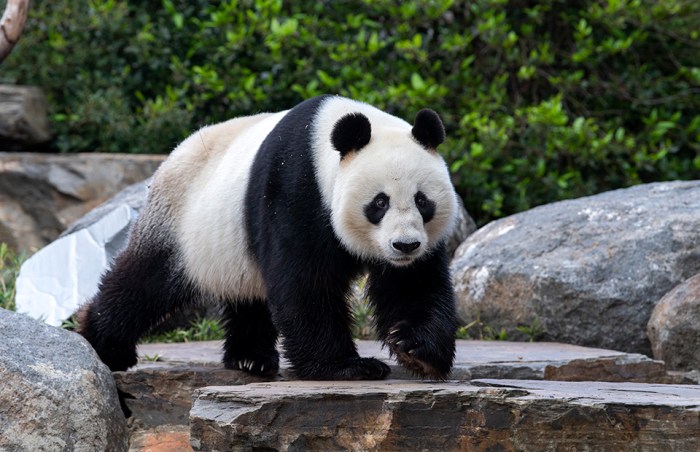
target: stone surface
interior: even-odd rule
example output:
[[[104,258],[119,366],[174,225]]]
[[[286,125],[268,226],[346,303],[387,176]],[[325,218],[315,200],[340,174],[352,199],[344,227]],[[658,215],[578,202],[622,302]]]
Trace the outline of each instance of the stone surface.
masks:
[[[456,363],[450,378],[463,381],[480,378],[495,378],[659,382],[684,381],[681,376],[673,378],[666,375],[663,363],[640,355],[554,343],[525,343],[459,340],[457,344]],[[240,385],[265,381],[242,372],[222,369],[221,360],[221,341],[170,344],[143,344],[139,346],[140,364],[132,370],[114,373],[118,388],[126,396],[125,403],[131,412],[130,422],[142,430],[163,424],[182,425],[187,422],[193,390],[203,386]],[[392,369],[391,378],[416,380],[396,363],[378,343],[373,341],[357,341],[361,356],[374,356],[386,362]],[[278,380],[293,380],[294,377],[288,369],[288,363],[283,360]]]
[[[655,361],[643,355],[557,343],[457,340],[455,363],[449,379],[466,380],[482,378],[541,379],[554,379],[614,381],[667,382],[664,362]],[[140,365],[136,367],[136,371],[158,372],[173,368],[181,370],[183,364],[196,368],[215,368],[221,366],[222,342],[218,341],[165,344],[143,344],[139,345]],[[415,379],[390,357],[388,351],[375,341],[356,341],[360,356],[373,356],[386,362],[392,369],[392,378]],[[282,378],[294,379],[286,360],[282,359],[280,365]],[[159,362],[150,362],[145,358],[159,356]]]
[[[127,186],[150,177],[166,156],[121,154],[84,154],[62,155],[15,153],[0,153],[0,241],[18,250],[30,252],[40,248],[52,241],[72,223],[86,213],[111,197]]]
[[[189,426],[179,425],[174,426],[168,425],[164,425],[158,427],[141,430],[134,432],[130,438],[129,448],[129,452],[192,452],[192,448],[189,440]]]
[[[141,429],[155,427],[162,425],[183,425],[187,423],[193,393],[196,388],[214,385],[243,385],[253,382],[260,382],[266,380],[243,372],[224,369],[221,365],[211,366],[183,365],[161,365],[155,363],[139,365],[136,370],[114,373],[115,380],[129,413],[132,425]]]
[[[470,236],[457,250],[451,268],[458,298],[458,311],[465,323],[477,319],[497,330],[504,328],[512,333],[518,325],[527,325],[537,318],[546,332],[544,339],[554,341],[640,353],[651,355],[651,347],[646,335],[646,326],[655,305],[665,293],[684,280],[700,272],[700,181],[649,184],[578,199],[546,205],[490,223]]]
[[[15,151],[30,148],[36,145],[49,141],[51,137],[50,125],[48,119],[48,102],[40,88],[28,86],[0,85],[0,150],[7,151]]]
[[[700,273],[678,285],[661,299],[653,311],[647,327],[647,331],[651,344],[654,357],[665,362],[670,369],[700,370]]]
[[[700,451],[700,387],[622,383],[558,382],[503,380],[477,380],[471,383],[346,382],[286,382],[260,383],[236,387],[209,387],[196,390],[191,415],[191,444],[195,450],[253,450],[257,449],[298,450],[520,450],[528,451],[595,450]]]
[[[107,367],[101,363],[89,344],[79,335],[43,324],[27,317],[0,308],[0,329],[2,336],[0,343],[0,440],[0,451],[74,450],[79,451],[108,450],[113,451],[126,450],[128,437],[125,419],[119,405],[115,383]]]

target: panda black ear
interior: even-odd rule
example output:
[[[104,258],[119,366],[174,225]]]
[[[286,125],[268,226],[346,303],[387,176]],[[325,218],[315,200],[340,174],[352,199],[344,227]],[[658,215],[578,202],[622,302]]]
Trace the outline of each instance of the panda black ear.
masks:
[[[445,131],[444,126],[438,114],[434,111],[430,109],[422,109],[416,115],[412,132],[413,136],[420,144],[429,149],[436,149],[445,139]]]
[[[360,113],[351,113],[341,117],[335,124],[331,136],[331,142],[333,146],[341,155],[341,159],[351,151],[358,151],[370,142],[371,132],[371,125],[369,119],[364,115]]]

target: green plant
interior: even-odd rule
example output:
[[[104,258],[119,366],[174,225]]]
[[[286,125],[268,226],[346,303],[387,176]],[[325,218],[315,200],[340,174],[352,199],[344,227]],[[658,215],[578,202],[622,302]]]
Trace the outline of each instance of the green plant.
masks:
[[[224,330],[219,320],[202,318],[192,321],[189,328],[179,328],[163,333],[146,337],[141,341],[144,343],[154,343],[158,342],[163,343],[189,342],[196,341],[223,340],[225,336]]]
[[[79,323],[75,315],[73,315],[67,319],[63,320],[61,324],[61,328],[66,329],[71,331],[75,331],[79,328]]]
[[[152,362],[156,362],[161,361],[162,357],[160,354],[156,354],[154,355],[143,355],[142,359],[145,361]]]
[[[15,282],[19,272],[21,264],[25,260],[25,256],[12,250],[6,243],[0,243],[0,308],[11,310],[15,311],[15,301],[16,289]]]
[[[522,0],[441,0],[332,2],[287,2],[272,0],[207,1],[162,0],[158,2],[46,0],[34,2],[24,35],[4,65],[0,79],[7,83],[36,84],[45,89],[51,102],[51,117],[56,135],[52,148],[65,152],[167,152],[194,128],[237,115],[286,109],[305,98],[325,92],[336,93],[366,101],[407,119],[427,105],[443,115],[449,139],[439,148],[448,158],[456,187],[479,224],[544,203],[649,181],[695,178],[700,166],[700,4],[694,0],[612,0],[608,1]]]
[[[373,318],[374,310],[365,294],[365,289],[367,282],[367,276],[364,276],[357,280],[352,296],[350,298],[350,307],[352,318],[352,334],[355,339],[374,339]]]
[[[524,337],[531,342],[539,341],[546,333],[538,318],[534,318],[528,325],[519,325],[515,329],[524,336],[515,335],[511,337],[505,328],[496,329],[496,328],[483,322],[480,317],[479,312],[476,319],[458,328],[456,334],[457,339],[497,340],[520,340]]]
[[[502,327],[500,330],[497,330],[487,325],[483,328],[483,340],[508,341],[508,334],[505,328]]]
[[[477,313],[477,318],[469,323],[458,328],[456,334],[456,339],[498,340],[502,340],[503,341],[508,340],[508,334],[504,327],[498,330],[491,326],[484,323],[480,317],[480,313]]]
[[[531,342],[535,342],[544,336],[546,333],[538,318],[534,318],[529,325],[520,325],[516,327],[518,331],[526,335],[530,343]]]

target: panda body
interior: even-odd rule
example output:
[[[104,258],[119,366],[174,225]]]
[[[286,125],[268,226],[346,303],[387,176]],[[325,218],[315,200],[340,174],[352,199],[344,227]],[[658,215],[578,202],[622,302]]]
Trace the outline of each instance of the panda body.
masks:
[[[366,104],[335,96],[321,96],[304,102],[290,110],[238,118],[199,130],[176,148],[155,174],[147,204],[131,234],[129,243],[102,280],[98,294],[81,310],[81,331],[112,370],[122,370],[136,363],[135,347],[138,340],[173,311],[204,298],[223,302],[227,335],[224,347],[225,367],[271,376],[278,370],[277,338],[282,334],[285,353],[300,379],[384,379],[389,368],[378,360],[358,357],[349,329],[350,315],[345,299],[352,280],[362,272],[369,271],[368,295],[375,309],[377,334],[402,364],[419,375],[443,379],[451,369],[454,353],[454,301],[442,242],[453,226],[457,201],[445,164],[435,151],[445,134],[438,116],[431,111],[419,113],[413,125]]]

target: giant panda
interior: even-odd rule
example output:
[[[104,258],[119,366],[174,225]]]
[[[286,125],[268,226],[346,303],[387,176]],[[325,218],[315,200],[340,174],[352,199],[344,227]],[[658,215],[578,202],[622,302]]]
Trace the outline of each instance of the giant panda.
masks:
[[[445,137],[444,126],[436,112],[426,109],[417,113],[413,125],[367,104],[337,96],[325,95],[304,101],[288,111],[243,117],[203,128],[184,140],[168,157],[154,175],[146,205],[131,231],[128,243],[101,280],[98,292],[79,312],[79,330],[111,370],[124,370],[137,363],[136,345],[141,338],[173,312],[200,300],[215,300],[223,305],[226,334],[223,361],[226,368],[272,377],[278,372],[279,360],[276,344],[280,335],[284,352],[297,378],[322,380],[383,379],[390,373],[389,367],[378,359],[359,356],[351,334],[351,314],[346,299],[353,279],[367,271],[367,293],[374,310],[376,335],[404,367],[423,378],[445,379],[454,361],[456,320],[454,296],[443,242],[455,223],[457,200],[446,165],[435,150]]]

